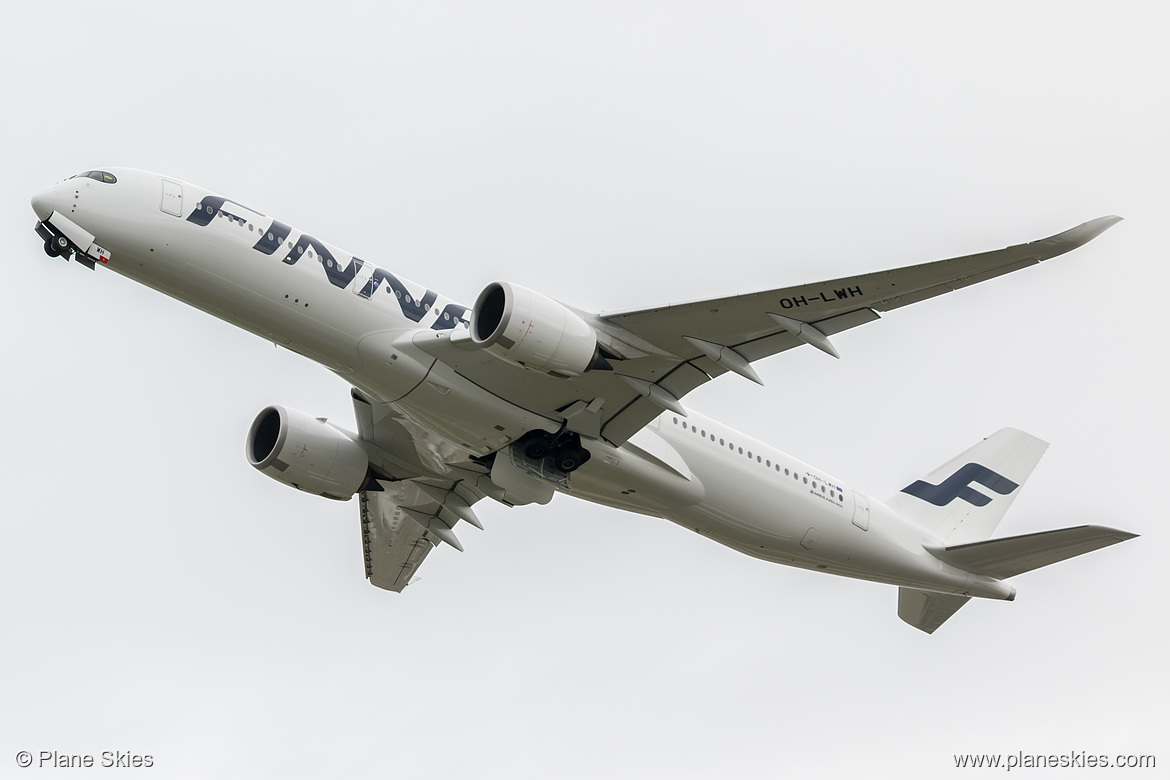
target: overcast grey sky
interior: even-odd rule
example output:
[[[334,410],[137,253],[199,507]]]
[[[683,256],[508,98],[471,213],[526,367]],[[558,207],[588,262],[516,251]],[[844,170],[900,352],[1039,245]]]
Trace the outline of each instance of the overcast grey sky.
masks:
[[[715,3],[578,3],[21,3],[3,11],[0,221],[9,251],[0,312],[5,333],[0,487],[0,776],[17,776],[16,751],[151,753],[159,777],[668,778],[945,777],[957,752],[1154,753],[1169,766],[1166,663],[1167,523],[1166,220],[1170,199],[1167,13],[1159,3]],[[1072,256],[902,310],[836,339],[842,360],[801,348],[760,363],[763,388],[729,375],[694,392],[688,403],[818,466],[862,490],[883,498],[1004,424],[1023,428],[1053,444],[998,532],[1004,536],[1092,522],[1138,531],[1143,538],[1016,578],[1016,603],[974,601],[931,637],[896,619],[896,589],[762,564],[669,524],[557,497],[547,508],[476,507],[488,530],[462,533],[466,553],[437,549],[405,595],[377,591],[363,580],[356,503],[327,502],[277,485],[246,465],[242,444],[253,415],[279,402],[353,426],[346,384],[323,369],[118,276],[43,256],[28,197],[64,176],[100,166],[138,166],[197,182],[470,304],[487,281],[511,280],[589,310],[613,309],[775,287],[1009,246],[1112,212],[1127,220]]]

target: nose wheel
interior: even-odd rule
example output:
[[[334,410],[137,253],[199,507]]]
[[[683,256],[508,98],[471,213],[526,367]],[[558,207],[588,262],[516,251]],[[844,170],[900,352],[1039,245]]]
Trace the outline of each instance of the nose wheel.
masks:
[[[45,240],[44,245],[44,250],[47,255],[51,257],[58,257],[66,254],[69,250],[69,241],[64,235],[53,236]]]
[[[36,233],[43,239],[44,243],[43,247],[46,254],[51,257],[67,256],[74,250],[69,240],[66,236],[50,228],[45,222],[38,222],[35,229]]]

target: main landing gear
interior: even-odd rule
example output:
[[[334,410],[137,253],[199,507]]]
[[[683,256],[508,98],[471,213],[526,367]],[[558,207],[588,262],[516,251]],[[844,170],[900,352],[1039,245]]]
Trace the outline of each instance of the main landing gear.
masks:
[[[590,453],[581,446],[580,436],[572,431],[553,436],[543,431],[532,431],[519,441],[523,455],[532,460],[541,461],[551,457],[557,469],[565,473],[571,473],[576,470],[589,459]]]

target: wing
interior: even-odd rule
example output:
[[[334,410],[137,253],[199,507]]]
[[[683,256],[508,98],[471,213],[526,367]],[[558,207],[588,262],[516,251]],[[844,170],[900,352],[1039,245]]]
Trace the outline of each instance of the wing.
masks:
[[[481,529],[482,525],[470,507],[481,495],[470,487],[467,480],[448,481],[444,484],[414,480],[385,481],[377,480],[375,489],[368,489],[359,493],[363,547],[366,576],[375,586],[398,592],[404,589],[432,548],[442,542],[462,552],[463,548],[453,530],[461,519]]]
[[[461,520],[483,529],[471,506],[485,496],[499,492],[484,474],[451,464],[433,470],[420,454],[426,450],[387,405],[374,403],[355,388],[351,392],[360,437],[371,445],[371,461],[379,478],[359,494],[361,529],[366,577],[377,587],[401,593],[432,549],[442,542],[460,551],[464,550],[453,529]]]
[[[366,576],[374,586],[401,593],[438,540],[429,537],[426,529],[407,514],[391,495],[384,492],[366,491],[359,494],[363,547]]]
[[[744,295],[636,310],[603,314],[604,319],[664,350],[682,355],[695,355],[695,350],[683,337],[688,334],[718,344],[744,347],[755,360],[787,348],[778,342],[775,349],[758,343],[764,338],[785,332],[768,314],[773,313],[801,323],[823,323],[866,308],[880,313],[931,298],[1059,256],[1085,244],[1120,220],[1117,216],[1102,217],[1050,237],[1004,249],[862,275]]]
[[[828,337],[879,318],[879,313],[931,298],[1053,258],[1085,244],[1121,219],[1117,216],[1102,217],[1045,239],[988,252],[828,281],[723,298],[596,315],[579,313],[597,329],[602,347],[612,356],[613,371],[593,370],[568,381],[507,364],[459,337],[414,342],[473,382],[501,398],[550,419],[564,421],[570,430],[621,444],[667,408],[685,414],[678,400],[695,388],[729,370],[759,381],[749,363],[807,343],[836,355]]]

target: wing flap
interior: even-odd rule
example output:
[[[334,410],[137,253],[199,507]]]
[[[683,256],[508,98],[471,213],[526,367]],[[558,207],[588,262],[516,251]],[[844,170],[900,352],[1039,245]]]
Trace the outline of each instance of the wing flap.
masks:
[[[385,492],[363,491],[359,496],[361,515],[361,525],[366,576],[377,587],[400,593],[408,584],[438,540],[432,541],[426,529],[409,516],[395,500]]]

